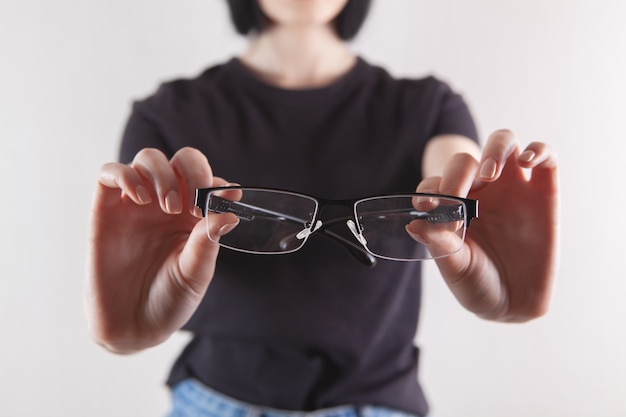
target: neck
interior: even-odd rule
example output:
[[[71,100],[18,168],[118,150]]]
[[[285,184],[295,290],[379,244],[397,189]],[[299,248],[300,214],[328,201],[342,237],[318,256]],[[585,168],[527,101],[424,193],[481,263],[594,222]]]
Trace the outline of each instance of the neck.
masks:
[[[242,62],[261,78],[270,83],[280,87],[294,89],[319,87],[330,84],[351,69],[355,62],[356,58],[341,39],[328,26],[302,27],[293,27],[275,26],[267,29],[257,37],[253,39],[249,47],[240,58]]]

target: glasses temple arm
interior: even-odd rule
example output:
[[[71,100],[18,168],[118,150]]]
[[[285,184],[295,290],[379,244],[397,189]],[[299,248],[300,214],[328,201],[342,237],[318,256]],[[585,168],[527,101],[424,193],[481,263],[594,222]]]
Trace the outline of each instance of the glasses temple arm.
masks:
[[[377,263],[377,259],[363,248],[363,247],[337,234],[326,229],[320,229],[321,236],[323,236],[332,240],[344,247],[352,256],[356,260],[362,264],[368,267],[374,267]]]
[[[467,227],[469,227],[471,218],[478,218],[478,202],[474,200],[469,200],[464,204],[441,206],[437,207],[429,211],[424,212],[416,210],[412,210],[408,213],[416,219],[423,220],[430,223],[442,223],[467,220]],[[406,209],[396,209],[394,210],[382,210],[367,213],[366,217],[377,217],[383,215],[391,215],[395,214],[406,215]],[[466,216],[463,212],[464,206],[467,211]]]
[[[232,213],[242,220],[252,220],[256,217],[263,217],[271,219],[289,220],[299,223],[306,222],[302,219],[298,218],[282,213],[235,201],[216,196],[211,197],[218,203],[209,208],[204,205],[199,204],[200,197],[196,196],[196,206],[200,208],[204,217],[207,211],[218,213]]]

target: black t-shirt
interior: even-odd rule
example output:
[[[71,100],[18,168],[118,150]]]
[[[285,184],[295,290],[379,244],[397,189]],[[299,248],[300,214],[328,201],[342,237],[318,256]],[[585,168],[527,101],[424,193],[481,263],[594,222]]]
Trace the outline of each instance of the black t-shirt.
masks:
[[[184,327],[195,336],[172,368],[169,385],[190,377],[239,400],[283,409],[308,410],[350,403],[380,405],[425,415],[428,407],[417,379],[418,351],[413,342],[419,317],[421,282],[419,263],[380,260],[375,268],[368,268],[355,261],[341,246],[313,234],[301,251],[286,255],[252,255],[221,249],[215,275],[205,297],[194,316]],[[359,58],[353,69],[331,85],[316,89],[286,90],[264,83],[247,70],[237,58],[209,69],[196,78],[164,83],[153,96],[135,103],[122,142],[120,160],[128,163],[141,148],[156,147],[170,156],[184,146],[196,147],[206,154],[215,175],[243,185],[282,188],[326,198],[344,199],[396,192],[413,192],[421,179],[421,159],[427,140],[439,134],[461,134],[476,140],[476,130],[465,102],[444,83],[432,77],[414,80],[393,78],[385,71]]]

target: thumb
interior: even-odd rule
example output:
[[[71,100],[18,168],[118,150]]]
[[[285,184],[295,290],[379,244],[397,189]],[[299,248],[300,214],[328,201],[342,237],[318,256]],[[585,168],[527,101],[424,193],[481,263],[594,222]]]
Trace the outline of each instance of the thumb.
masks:
[[[217,257],[219,250],[219,237],[227,233],[238,224],[238,219],[233,215],[217,215],[198,221],[192,230],[182,251],[181,251],[178,263],[182,281],[186,283],[195,293],[203,295],[207,288],[214,274]]]

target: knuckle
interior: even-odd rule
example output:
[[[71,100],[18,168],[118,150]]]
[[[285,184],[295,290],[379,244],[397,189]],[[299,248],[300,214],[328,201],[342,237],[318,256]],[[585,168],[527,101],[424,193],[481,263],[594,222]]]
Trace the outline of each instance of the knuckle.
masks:
[[[172,163],[177,163],[181,161],[197,163],[207,163],[207,158],[202,152],[195,148],[189,147],[183,147],[175,153],[172,159]]]
[[[110,162],[103,164],[100,168],[100,174],[109,174],[117,172],[120,170],[120,164],[116,162]]]
[[[500,129],[491,134],[483,153],[483,160],[489,157],[495,158],[497,160],[504,160],[520,146],[514,133],[508,129]]]
[[[550,149],[548,145],[542,142],[536,141],[532,141],[527,147],[528,149],[532,149],[536,151],[538,150],[543,151],[549,150]]]
[[[500,138],[510,138],[515,136],[514,132],[510,129],[506,128],[502,128],[497,130],[493,132],[492,136]]]
[[[549,309],[549,304],[545,302],[536,302],[529,305],[524,312],[520,314],[521,321],[529,321],[534,320],[540,318],[544,316],[548,313]]]
[[[456,164],[466,165],[469,164],[475,164],[476,160],[474,156],[466,152],[462,152],[455,154],[452,158],[452,162]]]
[[[155,148],[143,148],[138,152],[133,160],[133,164],[138,163],[154,163],[164,159],[166,159],[163,153],[159,150]]]
[[[110,162],[102,165],[98,173],[98,177],[102,180],[110,181],[114,181],[116,182],[121,179],[131,176],[132,169],[126,165],[116,162]]]
[[[193,147],[187,146],[185,146],[177,151],[176,154],[191,155],[203,155],[198,149]]]
[[[493,132],[489,138],[487,148],[497,149],[499,152],[503,152],[507,149],[514,145],[517,141],[515,135],[511,130],[507,129],[500,129]]]
[[[437,193],[441,182],[441,176],[434,176],[428,177],[423,179],[416,188],[416,192],[431,193]]]
[[[185,147],[176,152],[171,161],[171,164],[174,170],[181,176],[195,185],[205,185],[210,186],[213,176],[212,170],[204,153],[195,148]],[[203,183],[208,182],[208,184]]]

